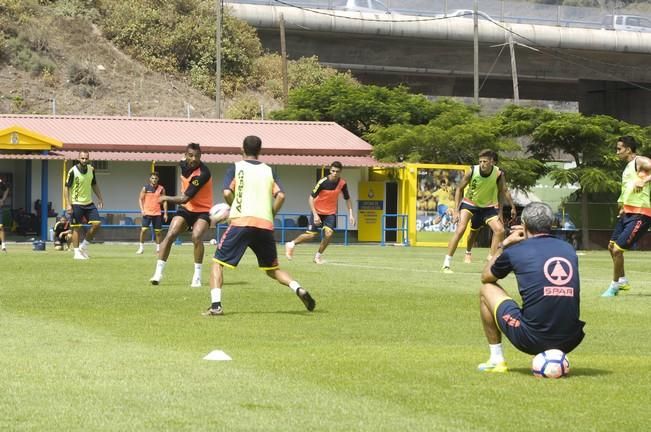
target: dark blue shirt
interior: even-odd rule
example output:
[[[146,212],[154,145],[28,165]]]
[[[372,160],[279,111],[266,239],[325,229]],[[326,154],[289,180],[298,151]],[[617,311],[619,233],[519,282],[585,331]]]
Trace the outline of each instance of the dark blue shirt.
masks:
[[[579,319],[580,313],[580,288],[578,260],[575,250],[569,243],[548,235],[539,235],[528,239],[507,248],[496,260],[491,269],[491,274],[500,279],[506,277],[510,272],[514,272],[522,300],[522,321],[532,330],[548,339],[555,340],[565,340],[581,333],[585,323]]]

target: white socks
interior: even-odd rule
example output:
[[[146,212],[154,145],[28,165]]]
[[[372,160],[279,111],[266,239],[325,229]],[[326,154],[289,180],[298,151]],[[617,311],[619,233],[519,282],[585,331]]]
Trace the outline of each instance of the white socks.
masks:
[[[293,280],[289,283],[289,288],[293,290],[296,293],[299,288],[301,288],[301,286],[297,281]]]
[[[200,263],[195,263],[194,266],[194,274],[193,279],[197,279],[199,280],[201,279],[202,271],[202,264]]]
[[[219,303],[221,302],[221,298],[222,290],[221,288],[212,288],[210,292],[211,296],[211,303]]]
[[[85,239],[81,242],[80,247],[80,249],[87,249],[90,243]]]
[[[295,245],[294,241],[288,241],[290,242],[286,242],[287,247],[292,248],[296,247],[295,246]]]
[[[444,259],[443,267],[450,267],[452,258],[452,256],[446,255]]]
[[[497,344],[489,344],[490,353],[490,357],[489,362],[496,365],[505,361],[503,354],[501,342]]]

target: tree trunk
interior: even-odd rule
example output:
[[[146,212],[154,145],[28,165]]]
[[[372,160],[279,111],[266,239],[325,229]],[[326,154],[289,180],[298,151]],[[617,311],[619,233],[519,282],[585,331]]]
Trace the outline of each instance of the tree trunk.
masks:
[[[582,191],[581,196],[581,216],[582,224],[581,228],[582,248],[585,250],[591,249],[589,241],[589,223],[588,200],[588,194],[584,191]]]

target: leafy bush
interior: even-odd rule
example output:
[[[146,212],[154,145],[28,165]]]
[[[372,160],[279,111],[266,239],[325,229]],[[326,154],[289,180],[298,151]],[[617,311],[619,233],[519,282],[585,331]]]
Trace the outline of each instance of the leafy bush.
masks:
[[[73,62],[68,65],[67,75],[69,83],[76,85],[80,85],[90,87],[96,87],[101,85],[101,82],[94,69],[89,63],[81,64],[77,62]]]

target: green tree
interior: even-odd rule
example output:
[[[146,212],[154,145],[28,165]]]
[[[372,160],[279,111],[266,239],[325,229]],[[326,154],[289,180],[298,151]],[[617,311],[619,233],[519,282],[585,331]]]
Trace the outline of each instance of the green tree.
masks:
[[[503,113],[500,118],[503,130],[511,129],[523,135],[530,134],[532,141],[528,148],[532,158],[541,161],[557,160],[560,154],[571,155],[576,167],[569,169],[557,167],[551,169],[550,175],[556,185],[565,185],[574,184],[580,187],[582,234],[583,244],[587,247],[589,243],[589,220],[588,203],[590,193],[615,192],[620,189],[621,164],[614,156],[614,146],[617,136],[628,134],[634,135],[641,143],[646,143],[646,135],[643,129],[604,115],[588,116],[578,113],[545,113],[544,110],[513,107]]]
[[[370,85],[362,85],[352,79],[349,75],[337,74],[320,84],[308,85],[297,89],[290,93],[288,105],[286,109],[274,112],[272,118],[282,120],[335,121],[356,135],[361,136],[370,131],[371,127],[375,125],[387,126],[393,124],[424,124],[435,115],[430,102],[424,96],[409,94],[406,88],[400,87],[392,89]]]

